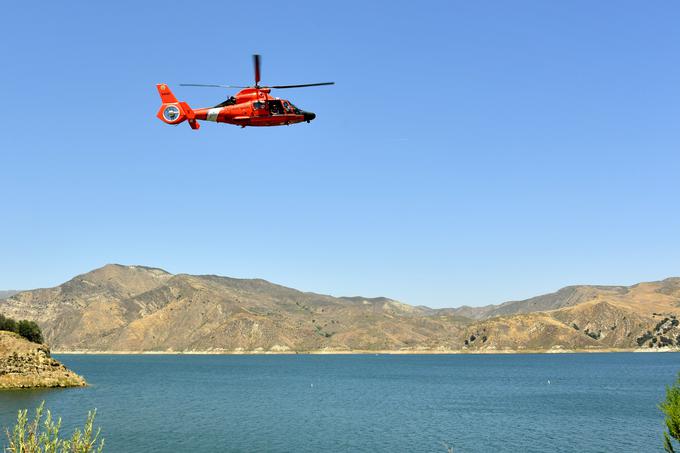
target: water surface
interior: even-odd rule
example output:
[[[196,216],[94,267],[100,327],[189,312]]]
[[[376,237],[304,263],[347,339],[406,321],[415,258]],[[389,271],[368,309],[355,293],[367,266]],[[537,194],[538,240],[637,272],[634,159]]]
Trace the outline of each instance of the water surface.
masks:
[[[445,452],[444,442],[459,452],[519,451],[536,452],[606,451],[619,452],[662,451],[663,418],[656,406],[663,397],[665,385],[671,384],[680,368],[680,354],[617,353],[611,354],[507,355],[359,355],[206,356],[64,355],[56,357],[91,382],[89,388],[0,392],[0,427],[11,426],[19,408],[34,408],[44,399],[48,408],[63,417],[66,431],[84,420],[88,408],[97,408],[108,452],[176,452],[267,451],[312,452],[322,451]]]

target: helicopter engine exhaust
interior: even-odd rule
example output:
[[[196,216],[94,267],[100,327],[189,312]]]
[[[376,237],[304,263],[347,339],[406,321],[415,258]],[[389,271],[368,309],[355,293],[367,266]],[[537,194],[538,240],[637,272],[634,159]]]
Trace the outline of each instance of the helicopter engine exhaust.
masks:
[[[162,121],[168,124],[175,125],[187,120],[191,128],[195,130],[199,129],[200,125],[196,119],[194,111],[189,106],[186,102],[179,102],[166,84],[156,84],[157,88],[162,101],[162,104],[156,116]]]

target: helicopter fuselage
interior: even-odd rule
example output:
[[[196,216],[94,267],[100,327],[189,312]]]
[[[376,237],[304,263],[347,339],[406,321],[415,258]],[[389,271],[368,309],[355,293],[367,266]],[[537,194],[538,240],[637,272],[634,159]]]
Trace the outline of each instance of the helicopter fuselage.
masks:
[[[208,121],[232,124],[244,127],[249,126],[279,126],[311,121],[317,116],[313,113],[301,110],[287,100],[270,96],[270,88],[246,88],[224,102],[213,107],[192,109],[184,102],[179,102],[175,99],[167,85],[160,83],[157,87],[163,100],[163,104],[157,115],[159,119],[169,124],[178,124],[187,119],[192,128],[198,128],[198,121]]]

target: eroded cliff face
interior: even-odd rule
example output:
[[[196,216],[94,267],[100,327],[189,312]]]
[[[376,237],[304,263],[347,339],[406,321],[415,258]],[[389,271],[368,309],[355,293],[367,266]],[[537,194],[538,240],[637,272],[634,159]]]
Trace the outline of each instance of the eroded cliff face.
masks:
[[[0,389],[62,387],[77,387],[86,385],[85,380],[51,357],[47,346],[33,343],[12,332],[0,331]]]

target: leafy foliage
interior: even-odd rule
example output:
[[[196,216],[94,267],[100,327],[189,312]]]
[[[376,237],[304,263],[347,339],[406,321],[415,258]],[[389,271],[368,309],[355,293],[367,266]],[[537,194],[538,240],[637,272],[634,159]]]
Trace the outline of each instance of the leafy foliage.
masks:
[[[33,321],[24,320],[18,321],[18,322],[10,318],[0,315],[0,330],[10,331],[18,334],[32,342],[37,343],[43,343],[44,341],[40,327]]]
[[[44,341],[40,327],[33,321],[21,320],[18,324],[18,333],[25,338],[35,343],[43,343]]]
[[[676,442],[680,442],[680,374],[678,379],[673,385],[666,388],[666,398],[659,406],[660,410],[665,414],[665,421],[667,429],[664,433],[664,447],[667,452],[671,453],[675,452],[673,445],[673,438]]]
[[[49,409],[43,422],[44,401],[37,409],[32,421],[28,422],[27,410],[22,410],[18,412],[17,422],[12,431],[8,430],[6,432],[10,444],[5,449],[5,453],[102,453],[104,445],[104,440],[100,438],[100,428],[95,433],[93,428],[96,411],[89,412],[83,429],[77,428],[69,439],[59,438],[59,432],[61,425],[61,417],[54,421]]]
[[[0,330],[10,331],[13,332],[18,333],[18,324],[13,319],[9,318],[6,317],[0,314]]]

